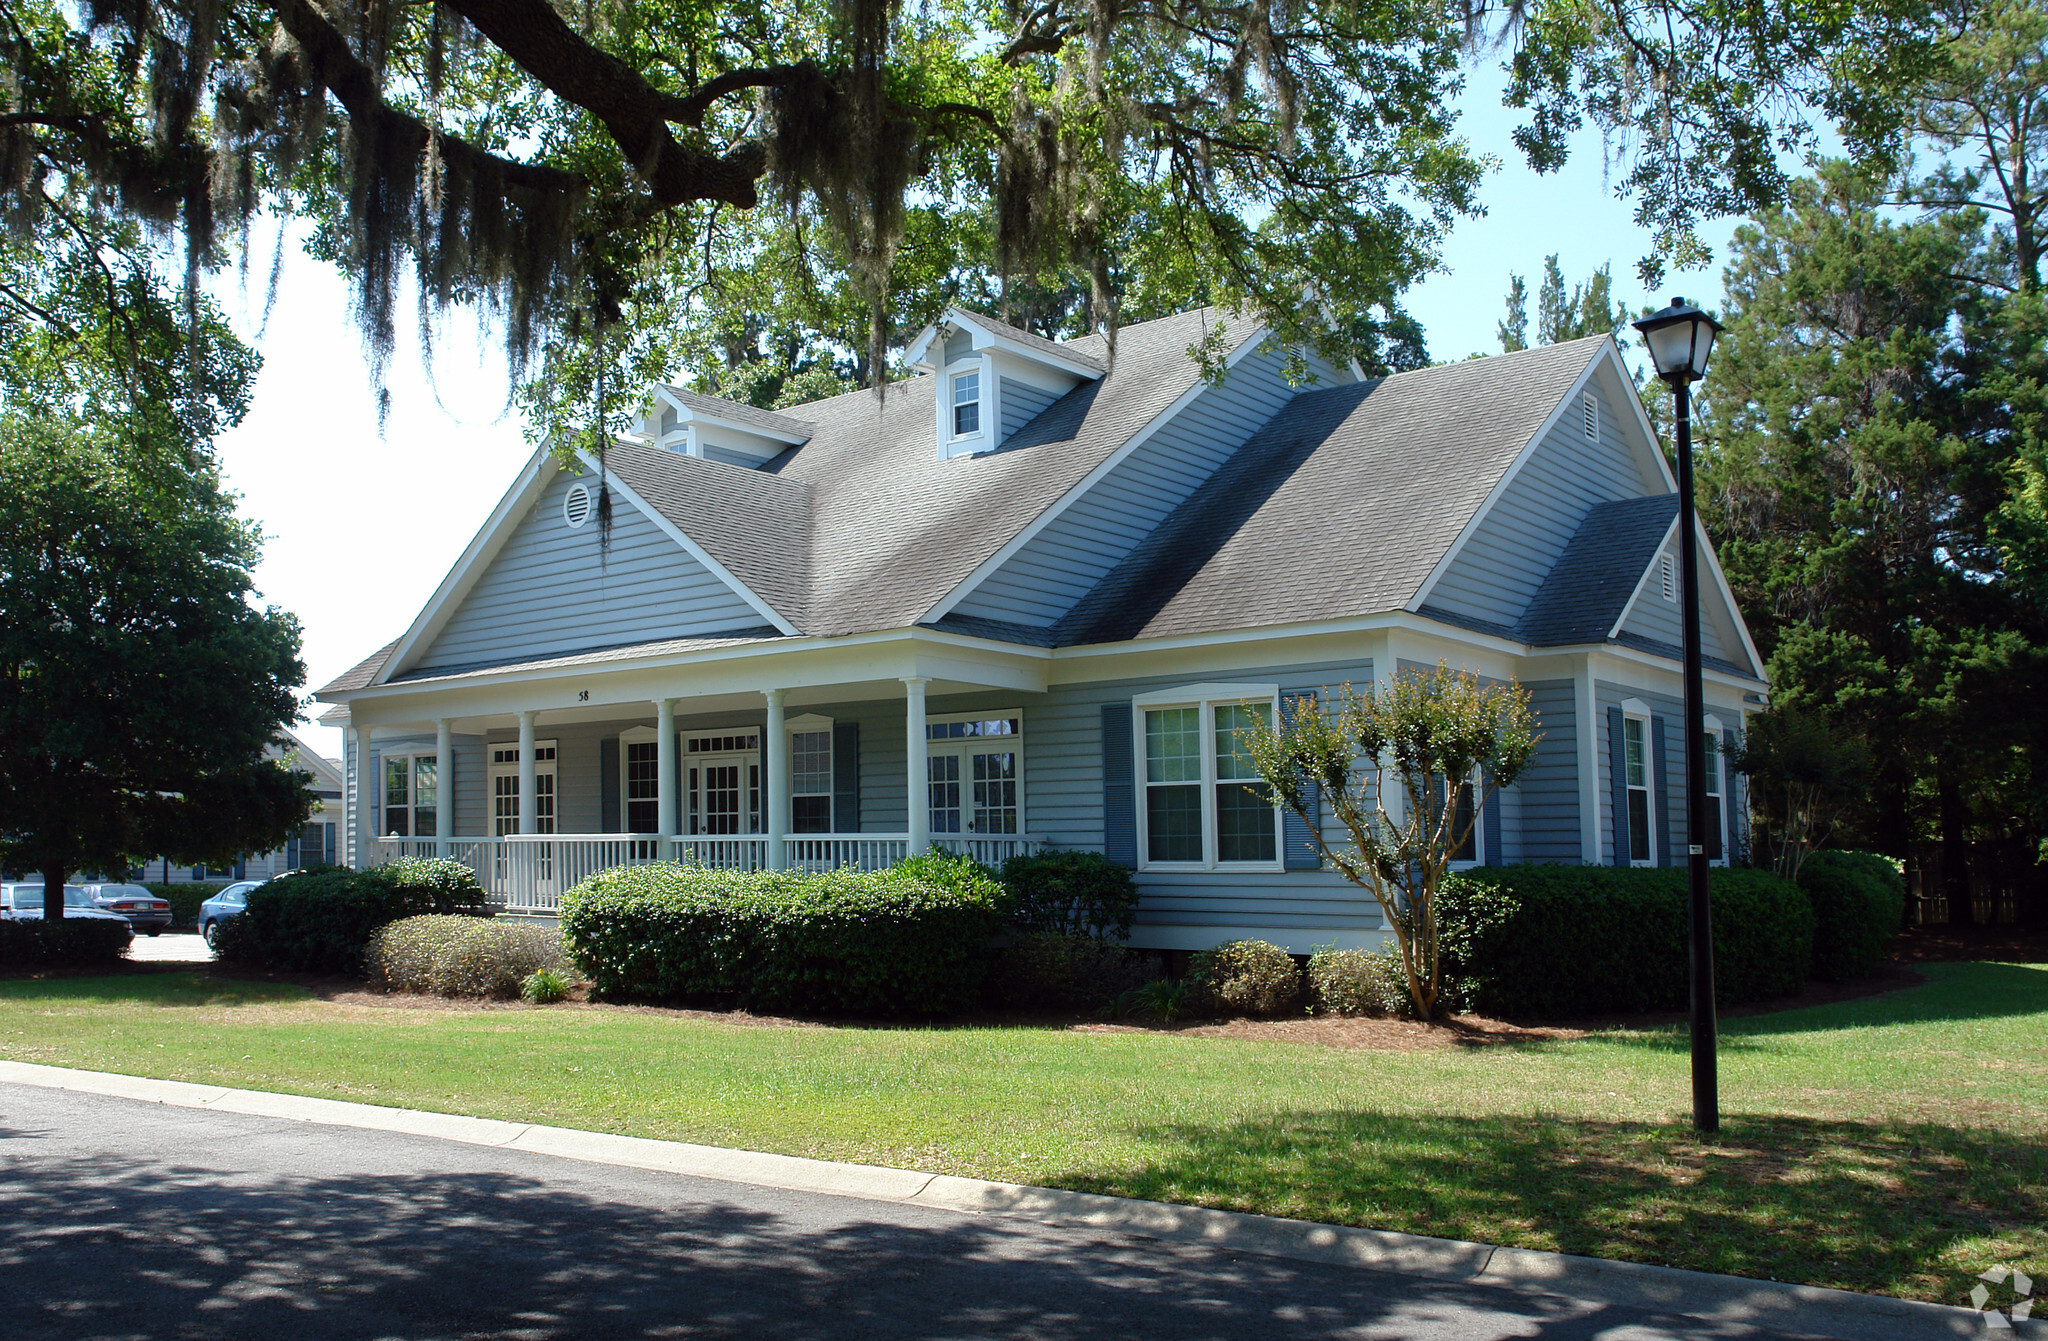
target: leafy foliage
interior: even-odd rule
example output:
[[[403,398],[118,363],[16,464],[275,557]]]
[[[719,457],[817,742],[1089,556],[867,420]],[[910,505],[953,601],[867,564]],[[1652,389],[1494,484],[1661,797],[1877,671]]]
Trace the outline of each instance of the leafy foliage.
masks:
[[[1229,941],[1196,953],[1188,977],[1190,995],[1206,1009],[1221,1014],[1269,1017],[1285,1013],[1299,1001],[1303,985],[1301,971],[1287,951],[1261,940]]]
[[[1814,908],[1813,976],[1824,981],[1850,981],[1872,975],[1903,923],[1905,888],[1900,872],[1889,860],[1872,853],[1830,850],[1814,853],[1802,866],[1797,883]]]
[[[567,963],[560,932],[556,927],[461,915],[430,914],[398,919],[374,930],[363,952],[365,976],[371,984],[391,991],[509,999],[522,994],[523,986],[534,974],[557,971]]]
[[[1029,931],[997,951],[990,972],[990,996],[998,1003],[1012,1008],[1058,1010],[1096,1010],[1107,1006],[1158,976],[1157,960],[1114,942],[1095,937],[1052,931]]]
[[[409,859],[364,871],[336,868],[285,874],[251,890],[243,913],[222,923],[215,950],[220,961],[282,971],[358,975],[375,932],[388,923],[425,914],[487,915],[483,891],[467,867],[452,860]]]
[[[1436,897],[1454,854],[1466,843],[1489,795],[1519,778],[1537,745],[1527,691],[1513,682],[1490,684],[1441,664],[1432,671],[1400,671],[1386,688],[1342,686],[1333,713],[1299,699],[1275,725],[1259,718],[1242,743],[1281,804],[1301,817],[1324,861],[1373,894],[1397,940],[1415,1009],[1425,1021],[1440,1014],[1441,979]],[[1332,847],[1323,834],[1322,804],[1327,803],[1349,838],[1347,846]],[[1475,803],[1469,808],[1445,803],[1469,779]]]
[[[1731,765],[1751,778],[1751,812],[1759,827],[1759,844],[1773,849],[1771,866],[1781,878],[1799,882],[1803,865],[1816,848],[1823,846],[1846,811],[1865,795],[1872,753],[1860,738],[1839,732],[1815,712],[1781,703],[1749,718],[1748,733],[1728,755]]]
[[[600,998],[703,1001],[763,1010],[817,1011],[892,1016],[935,1016],[962,1010],[978,998],[990,936],[1003,915],[1000,896],[991,882],[970,873],[950,884],[900,866],[881,872],[713,871],[686,864],[608,869],[581,883],[563,897],[561,923],[573,960]]]
[[[127,924],[106,919],[69,918],[59,919],[0,919],[0,967],[61,966],[102,964],[119,960],[128,948],[134,934]]]
[[[1530,865],[1464,871],[1446,882],[1441,899],[1446,989],[1464,1008],[1491,1015],[1556,1017],[1684,1009],[1689,999],[1687,874],[1684,870]],[[1806,897],[1790,884],[1766,872],[1737,868],[1712,872],[1711,895],[1718,1003],[1738,1004],[1798,993],[1812,964],[1814,913]]]
[[[1611,265],[1603,265],[1586,281],[1567,290],[1556,253],[1546,256],[1544,274],[1537,298],[1538,327],[1536,344],[1545,345],[1601,334],[1622,335],[1629,320],[1626,307],[1612,299]],[[1521,276],[1511,273],[1504,320],[1497,328],[1503,353],[1529,348],[1526,283]]]
[[[541,1005],[553,1004],[566,999],[571,984],[565,974],[553,968],[541,968],[528,975],[520,985],[519,996],[530,1004]]]
[[[1312,1003],[1318,1013],[1345,1016],[1370,1016],[1399,1015],[1413,1008],[1399,951],[1387,948],[1372,950],[1326,946],[1317,948],[1308,959],[1307,974]]]
[[[1121,941],[1128,938],[1140,895],[1129,869],[1096,852],[1084,850],[1055,850],[1009,857],[1002,868],[1002,881],[1010,899],[1012,922],[1029,932]]]

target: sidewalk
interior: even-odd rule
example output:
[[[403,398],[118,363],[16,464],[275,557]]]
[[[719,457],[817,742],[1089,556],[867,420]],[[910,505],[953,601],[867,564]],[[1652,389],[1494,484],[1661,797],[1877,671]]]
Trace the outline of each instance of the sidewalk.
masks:
[[[703,1179],[1071,1226],[1436,1280],[1496,1286],[1676,1313],[1720,1323],[1742,1323],[1785,1334],[1856,1341],[1906,1341],[1986,1335],[1986,1318],[1968,1309],[1635,1264],[963,1178],[372,1105],[1,1061],[0,1082],[453,1141]],[[2037,1321],[1998,1335],[2048,1338],[2048,1329]]]

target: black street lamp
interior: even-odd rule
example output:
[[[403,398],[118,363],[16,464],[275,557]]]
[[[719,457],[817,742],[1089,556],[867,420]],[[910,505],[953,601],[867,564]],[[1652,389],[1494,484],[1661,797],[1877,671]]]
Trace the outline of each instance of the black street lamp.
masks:
[[[1700,610],[1691,434],[1691,384],[1704,378],[1715,337],[1723,327],[1710,316],[1676,296],[1668,306],[1633,324],[1645,339],[1659,377],[1671,385],[1675,395],[1684,609],[1683,632],[1686,793],[1690,930],[1690,1032],[1694,1127],[1703,1133],[1718,1130],[1717,1032],[1706,838],[1704,700],[1699,624]]]

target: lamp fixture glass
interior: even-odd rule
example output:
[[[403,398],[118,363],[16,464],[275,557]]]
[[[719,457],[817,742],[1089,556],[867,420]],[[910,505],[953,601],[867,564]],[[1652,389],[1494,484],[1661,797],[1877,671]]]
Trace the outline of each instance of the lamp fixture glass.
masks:
[[[1681,297],[1674,297],[1668,306],[1632,324],[1642,333],[1660,378],[1675,383],[1690,383],[1704,378],[1716,335],[1723,329],[1719,322]]]

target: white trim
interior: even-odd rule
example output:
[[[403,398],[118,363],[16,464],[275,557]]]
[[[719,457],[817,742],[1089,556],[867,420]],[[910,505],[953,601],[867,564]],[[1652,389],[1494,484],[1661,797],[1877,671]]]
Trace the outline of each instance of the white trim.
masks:
[[[1642,860],[1633,857],[1634,825],[1629,823],[1630,852],[1624,855],[1620,850],[1620,835],[1625,815],[1614,815],[1613,828],[1618,857],[1625,857],[1626,866],[1646,868],[1657,866],[1661,849],[1668,843],[1668,835],[1659,834],[1656,816],[1661,779],[1657,776],[1653,747],[1653,714],[1647,704],[1640,699],[1628,698],[1621,702],[1624,738],[1621,744],[1621,756],[1624,773],[1621,784],[1625,806],[1630,792],[1639,789],[1626,777],[1627,757],[1627,727],[1630,722],[1641,723],[1640,756],[1644,782],[1642,787],[1646,800],[1644,833],[1648,841],[1648,856]]]
[[[643,499],[614,473],[609,475],[600,473],[600,482],[612,488],[766,619],[772,625],[786,635],[797,635],[799,630],[750,589],[699,545]],[[579,449],[576,456],[592,470],[599,468],[596,459],[586,451]]]
[[[428,645],[509,537],[509,523],[523,516],[559,469],[546,443],[537,448],[498,504],[399,641],[370,685],[385,685],[393,675],[406,668],[413,654]]]
[[[580,481],[570,486],[564,495],[562,511],[565,524],[572,530],[580,529],[590,521],[595,511],[588,486]]]
[[[1620,358],[1611,336],[1592,357],[1496,481],[1444,554],[1433,567],[1403,608],[1410,612],[1418,611],[1450,568],[1455,563],[1492,509],[1506,493],[1510,485],[1585,388],[1605,356]]]
[[[1134,805],[1138,871],[1142,873],[1191,872],[1221,872],[1270,873],[1285,870],[1285,819],[1276,796],[1274,804],[1274,856],[1271,861],[1225,862],[1218,857],[1218,828],[1214,805],[1218,786],[1214,715],[1215,707],[1265,701],[1277,722],[1280,709],[1278,687],[1274,685],[1191,685],[1133,696],[1132,707]],[[1197,709],[1201,775],[1197,783],[1201,825],[1202,858],[1199,862],[1155,861],[1149,857],[1148,755],[1146,749],[1146,713],[1173,708]]]
[[[619,812],[615,819],[615,829],[621,833],[637,832],[630,829],[629,815],[633,799],[630,794],[629,781],[630,776],[628,746],[635,744],[660,744],[660,734],[657,727],[642,724],[622,729],[618,734],[619,747],[617,759]],[[659,755],[657,751],[656,795],[651,799],[656,808],[656,829],[644,831],[646,837],[658,837],[660,793]]]
[[[835,832],[835,818],[831,809],[835,796],[836,743],[833,737],[833,718],[816,713],[806,713],[794,717],[785,716],[783,723],[785,754],[790,761],[785,789],[789,802],[789,816],[790,832],[795,833],[794,801],[800,796],[811,797],[823,796],[826,800],[826,832]],[[823,792],[809,791],[800,793],[795,790],[794,736],[800,734],[822,734],[825,738],[826,755],[825,786]]]
[[[929,623],[944,617],[1089,491],[1213,385],[1198,372],[1193,383],[1060,498],[1054,502],[974,570],[919,618],[919,623]],[[1260,324],[1223,362],[1227,371],[1266,343],[1269,328]]]
[[[1106,374],[1099,360],[1072,350],[1057,352],[1016,340],[1006,333],[1001,324],[956,306],[949,306],[936,321],[924,328],[905,349],[904,366],[916,369],[941,370],[931,357],[933,343],[940,343],[943,360],[943,342],[949,330],[964,328],[969,335],[971,350],[978,355],[992,349],[1068,376],[1089,381],[1099,380]]]
[[[1574,690],[1581,843],[1581,863],[1587,865],[1600,865],[1602,857],[1600,819],[1600,765],[1598,743],[1598,710],[1593,658],[1587,654],[1574,676]]]

